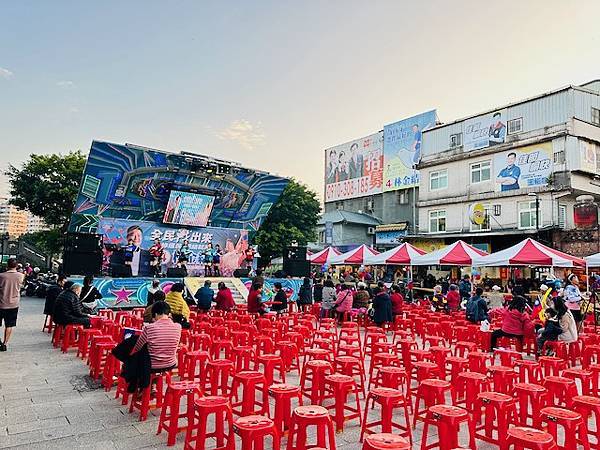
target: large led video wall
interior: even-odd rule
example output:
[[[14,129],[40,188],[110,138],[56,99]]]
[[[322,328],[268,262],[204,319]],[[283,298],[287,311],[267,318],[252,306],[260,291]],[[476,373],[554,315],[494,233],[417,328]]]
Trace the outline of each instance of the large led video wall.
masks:
[[[234,166],[222,165],[216,169],[207,169],[200,159],[190,155],[169,153],[132,146],[93,141],[69,229],[73,232],[93,233],[98,232],[100,218],[124,219],[132,221],[142,221],[181,226],[201,226],[230,228],[254,231],[258,229],[272,206],[278,199],[288,182],[285,178]]]

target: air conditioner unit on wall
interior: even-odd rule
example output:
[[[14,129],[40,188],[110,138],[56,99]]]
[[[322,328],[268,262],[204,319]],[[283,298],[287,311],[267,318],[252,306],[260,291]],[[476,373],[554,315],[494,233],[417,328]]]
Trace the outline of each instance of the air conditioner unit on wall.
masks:
[[[370,235],[375,235],[375,227],[368,227],[367,230],[367,234]]]

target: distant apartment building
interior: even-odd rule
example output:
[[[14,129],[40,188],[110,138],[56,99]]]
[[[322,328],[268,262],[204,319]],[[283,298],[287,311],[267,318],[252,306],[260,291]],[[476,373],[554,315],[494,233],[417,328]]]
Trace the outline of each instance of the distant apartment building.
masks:
[[[28,211],[22,210],[13,205],[9,204],[9,198],[0,198],[0,234],[8,234],[11,239],[15,239],[26,233],[41,231],[48,229],[47,226],[41,218],[31,215]]]
[[[49,228],[42,218],[29,214],[28,216],[27,233],[34,233],[36,232],[48,230]]]
[[[451,242],[460,238],[492,251],[508,247],[528,236],[537,237],[555,247],[573,251],[572,244],[578,241],[591,241],[590,249],[578,251],[588,253],[600,246],[597,233],[597,209],[592,234],[575,234],[576,198],[586,194],[591,201],[600,199],[600,79],[578,86],[569,86],[452,122],[436,126],[424,132],[421,160],[418,166],[421,177],[418,202],[419,236]]]

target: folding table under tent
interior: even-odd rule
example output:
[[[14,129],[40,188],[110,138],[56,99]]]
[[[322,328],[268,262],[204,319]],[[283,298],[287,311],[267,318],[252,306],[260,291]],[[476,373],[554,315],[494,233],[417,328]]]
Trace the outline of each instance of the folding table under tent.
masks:
[[[309,256],[309,260],[311,264],[319,265],[330,264],[333,257],[340,255],[340,252],[331,246]]]
[[[585,267],[585,260],[551,248],[540,243],[531,238],[527,238],[519,243],[506,249],[477,258],[472,265],[483,267],[482,266],[494,267],[503,266],[524,266],[531,265],[568,268],[569,267]]]
[[[423,255],[413,258],[413,265],[426,266],[462,266],[467,267],[476,266],[473,261],[487,254],[487,253],[468,244],[461,240],[456,241],[456,242],[445,247]]]
[[[345,253],[332,257],[330,264],[333,265],[361,265],[366,264],[365,259],[368,256],[377,255],[380,253],[364,244],[356,248]]]

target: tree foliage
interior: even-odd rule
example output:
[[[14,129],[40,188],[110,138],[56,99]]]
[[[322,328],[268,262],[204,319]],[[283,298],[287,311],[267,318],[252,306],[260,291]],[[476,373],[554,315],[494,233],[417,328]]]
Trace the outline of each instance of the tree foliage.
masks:
[[[10,165],[6,173],[9,179],[10,186],[11,204],[23,209],[27,209],[33,214],[42,218],[51,227],[66,232],[80,184],[85,164],[85,156],[78,150],[64,155],[59,154],[41,155],[32,154],[28,160],[20,168]]]
[[[259,247],[259,251],[263,261],[268,261],[274,257],[282,255],[283,249],[294,241],[303,246],[316,239],[315,230],[321,208],[316,193],[297,181],[291,180],[276,203],[272,208],[253,240]]]
[[[55,228],[50,230],[28,233],[21,235],[19,239],[34,246],[44,253],[51,255],[57,255],[62,251],[63,243],[63,233],[57,228]]]

